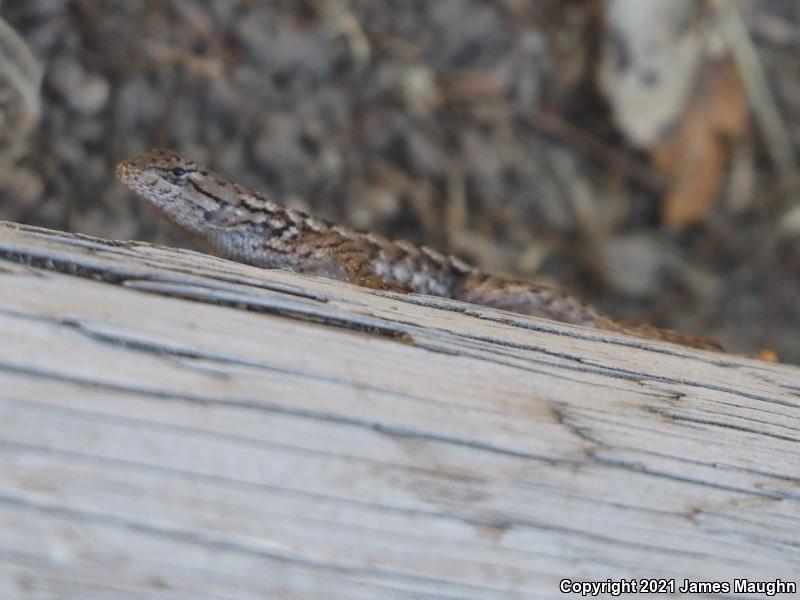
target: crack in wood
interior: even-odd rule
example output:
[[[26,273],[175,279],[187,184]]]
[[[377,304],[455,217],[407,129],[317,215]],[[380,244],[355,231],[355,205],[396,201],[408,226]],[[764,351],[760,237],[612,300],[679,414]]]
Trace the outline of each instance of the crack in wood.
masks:
[[[162,296],[206,303],[254,312],[269,314],[346,330],[412,345],[414,341],[413,337],[407,332],[366,319],[360,320],[350,319],[331,313],[298,310],[294,305],[277,306],[279,303],[254,300],[243,295],[238,298],[226,298],[221,294],[214,295],[216,289],[208,286],[191,286],[179,281],[170,281],[163,278],[155,279],[142,279],[141,274],[136,272],[88,266],[73,261],[16,252],[9,252],[0,248],[0,259],[31,267],[115,285],[124,285],[140,291],[158,294]]]
[[[309,409],[302,409],[272,402],[225,398],[157,391],[142,387],[137,387],[92,380],[50,372],[38,369],[30,369],[0,362],[0,372],[31,375],[43,379],[51,379],[99,389],[135,394],[167,400],[176,400],[210,405],[214,404],[299,417],[376,431],[391,437],[417,439],[461,447],[518,458],[522,458],[548,464],[561,461],[550,456],[531,453],[464,438],[459,438],[438,433],[422,431],[407,427]],[[401,398],[405,394],[391,393]]]

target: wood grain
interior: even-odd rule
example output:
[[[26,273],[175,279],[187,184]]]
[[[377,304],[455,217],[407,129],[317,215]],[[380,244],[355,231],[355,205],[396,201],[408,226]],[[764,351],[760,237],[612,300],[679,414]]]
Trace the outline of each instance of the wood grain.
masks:
[[[114,242],[0,222],[0,598],[382,598],[469,599],[556,598],[560,579],[597,580],[643,577],[732,581],[734,577],[797,582],[800,568],[800,369],[549,322],[437,298],[369,291],[333,281],[250,267],[200,254],[134,242]]]

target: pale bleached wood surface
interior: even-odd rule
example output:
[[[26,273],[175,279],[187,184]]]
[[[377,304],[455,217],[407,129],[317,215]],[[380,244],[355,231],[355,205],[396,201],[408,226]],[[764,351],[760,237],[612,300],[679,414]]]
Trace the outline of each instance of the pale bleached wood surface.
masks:
[[[800,369],[727,355],[707,353],[425,297],[375,293],[336,282],[253,268],[187,251],[101,240],[0,222],[0,598],[492,599],[581,597],[557,592],[560,579],[597,580],[643,577],[732,581],[736,577],[800,581]]]

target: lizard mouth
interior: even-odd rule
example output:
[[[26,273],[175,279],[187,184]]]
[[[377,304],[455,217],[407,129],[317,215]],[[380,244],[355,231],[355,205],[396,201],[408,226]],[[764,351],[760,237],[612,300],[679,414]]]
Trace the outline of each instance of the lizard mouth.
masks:
[[[116,165],[115,169],[115,173],[119,180],[128,187],[131,187],[135,180],[133,173],[135,170],[128,159]]]
[[[126,160],[117,164],[115,168],[115,173],[117,177],[124,180],[127,176],[127,170]]]
[[[118,179],[127,187],[132,190],[137,192],[146,189],[148,183],[155,183],[155,178],[153,176],[152,170],[147,167],[143,168],[138,165],[132,160],[125,160],[116,165],[115,169],[115,173]]]

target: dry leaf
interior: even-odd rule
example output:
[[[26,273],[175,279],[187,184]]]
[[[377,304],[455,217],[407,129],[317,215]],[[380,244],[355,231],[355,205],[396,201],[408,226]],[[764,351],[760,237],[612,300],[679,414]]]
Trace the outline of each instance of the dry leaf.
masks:
[[[761,349],[757,354],[757,358],[764,361],[774,363],[778,363],[779,361],[777,354],[773,351],[769,349]]]
[[[703,22],[699,4],[693,0],[609,0],[606,10],[606,29],[598,75],[598,84],[610,106],[614,121],[630,142],[643,149],[650,149],[679,119],[703,61],[704,39],[698,24]]]
[[[673,184],[670,190],[662,200],[661,211],[663,222],[669,227],[681,227],[703,220],[713,207],[730,153],[731,144],[742,138],[747,130],[747,106],[745,90],[732,61],[728,60],[707,64],[698,77],[698,82],[678,125],[657,144],[652,148],[651,155],[656,166],[670,175]]]
[[[689,0],[610,0],[606,15],[607,33],[599,75],[599,84],[610,104],[615,122],[630,142],[649,153],[655,165],[667,175],[673,185],[662,200],[662,218],[668,226],[679,227],[702,220],[713,206],[729,156],[729,145],[746,134],[748,121],[745,89],[720,39],[712,13],[705,10],[705,4]]]

